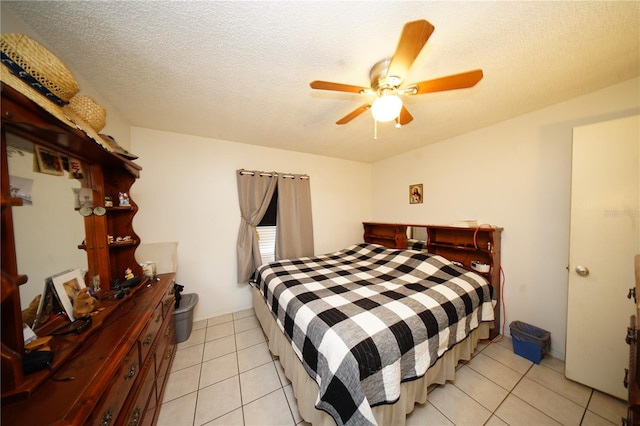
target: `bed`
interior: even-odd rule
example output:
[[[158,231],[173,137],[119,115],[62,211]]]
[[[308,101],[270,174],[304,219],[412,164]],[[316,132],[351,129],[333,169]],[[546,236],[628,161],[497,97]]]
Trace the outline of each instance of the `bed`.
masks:
[[[416,403],[426,403],[428,385],[453,379],[459,359],[469,359],[479,340],[487,338],[494,319],[494,291],[486,279],[451,262],[440,256],[414,250],[390,249],[376,244],[362,243],[331,254],[272,262],[258,268],[253,283],[254,310],[268,339],[271,352],[278,357],[287,377],[291,380],[300,413],[305,420],[313,424],[364,425],[403,424]]]

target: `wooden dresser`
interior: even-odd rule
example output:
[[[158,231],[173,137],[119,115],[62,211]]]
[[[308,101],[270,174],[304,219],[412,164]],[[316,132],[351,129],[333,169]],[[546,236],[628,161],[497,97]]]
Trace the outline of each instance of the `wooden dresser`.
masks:
[[[175,353],[174,274],[163,274],[156,281],[145,278],[124,297],[115,299],[113,291],[128,269],[136,276],[142,277],[142,268],[133,256],[141,241],[131,226],[138,208],[133,199],[119,205],[112,205],[106,201],[128,193],[143,169],[135,163],[103,148],[79,129],[64,124],[21,93],[1,83],[2,114],[0,159],[1,219],[1,338],[2,394],[1,425],[150,425],[156,422],[163,392]],[[11,192],[8,167],[9,137],[25,140],[33,152],[43,149],[62,159],[75,159],[81,164],[82,174],[74,177],[92,201],[89,214],[85,215],[67,199],[69,213],[84,223],[84,241],[59,249],[80,250],[87,255],[87,271],[84,278],[87,287],[99,283],[102,311],[92,317],[91,325],[79,334],[55,335],[48,345],[54,355],[51,368],[25,374],[23,368],[25,356],[20,294],[21,285],[30,284],[29,265],[18,265],[16,241],[31,241],[32,237],[15,234],[14,218],[24,213],[23,201]],[[44,326],[35,330],[38,337],[44,337],[58,325],[69,321],[54,315]],[[44,216],[32,225],[35,230],[59,226],[55,219]],[[69,265],[60,265],[60,271]],[[68,179],[64,175],[55,179]]]
[[[106,309],[96,316],[90,329],[81,334],[55,337],[52,343],[52,349],[56,354],[56,364],[62,364],[51,374],[47,369],[27,376],[29,380],[39,383],[29,398],[2,405],[2,425],[40,425],[59,424],[82,425],[139,425],[155,423],[164,387],[175,353],[175,325],[173,316],[175,301],[173,289],[174,274],[163,274],[149,285],[146,280],[133,289],[132,293],[120,300],[102,302]],[[61,359],[68,353],[68,360]]]

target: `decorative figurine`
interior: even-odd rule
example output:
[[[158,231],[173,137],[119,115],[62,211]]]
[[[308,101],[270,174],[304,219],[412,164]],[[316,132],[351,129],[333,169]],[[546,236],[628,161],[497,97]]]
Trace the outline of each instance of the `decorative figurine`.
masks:
[[[105,196],[104,199],[104,203],[105,207],[113,207],[113,201],[111,196]]]
[[[125,271],[125,279],[128,280],[134,278],[134,274],[132,272],[131,268],[127,268]]]
[[[128,194],[125,192],[119,192],[119,197],[118,195],[119,201],[119,205],[121,206],[125,206],[130,204],[130,202]]]

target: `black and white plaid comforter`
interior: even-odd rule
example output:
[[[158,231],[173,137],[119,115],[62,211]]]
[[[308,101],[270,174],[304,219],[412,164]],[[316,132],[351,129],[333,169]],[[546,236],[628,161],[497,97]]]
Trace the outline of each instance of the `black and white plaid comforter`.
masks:
[[[481,276],[456,266],[442,257],[415,251],[388,249],[382,246],[363,243],[335,253],[313,257],[273,262],[259,267],[254,285],[259,289],[282,331],[291,342],[295,352],[312,378],[319,384],[320,392],[316,407],[330,413],[338,424],[376,424],[370,406],[394,402],[400,397],[400,383],[422,377],[428,368],[448,349],[462,340],[483,321],[493,321],[492,287]]]

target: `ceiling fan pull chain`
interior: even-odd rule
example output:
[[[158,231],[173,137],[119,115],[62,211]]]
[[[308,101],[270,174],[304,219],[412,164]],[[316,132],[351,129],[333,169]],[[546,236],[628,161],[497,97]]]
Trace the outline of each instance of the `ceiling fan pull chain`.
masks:
[[[377,140],[377,120],[374,119],[373,122],[374,120],[374,140]]]

